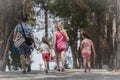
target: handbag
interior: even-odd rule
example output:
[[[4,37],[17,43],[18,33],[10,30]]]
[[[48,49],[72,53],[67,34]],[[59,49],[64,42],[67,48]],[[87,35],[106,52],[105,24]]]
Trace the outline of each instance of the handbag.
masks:
[[[19,48],[25,41],[25,40],[22,36],[21,34],[20,36],[18,36],[14,43],[15,47]]]
[[[33,39],[29,37],[26,37],[24,29],[22,24],[21,22],[22,31],[23,29],[23,34],[25,38],[25,42],[28,46],[32,45],[33,41]]]
[[[26,41],[25,41],[27,45],[30,45],[28,46],[32,45],[33,41],[32,38],[26,38]]]

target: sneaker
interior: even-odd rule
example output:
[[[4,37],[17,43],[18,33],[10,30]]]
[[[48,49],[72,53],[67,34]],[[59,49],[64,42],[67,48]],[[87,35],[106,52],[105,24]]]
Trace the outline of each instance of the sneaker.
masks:
[[[47,72],[48,74],[48,70],[44,70],[46,74]]]
[[[22,74],[26,74],[26,71],[24,70],[23,69]]]
[[[31,72],[31,66],[29,64],[28,67],[27,72]]]
[[[85,67],[84,72],[87,72],[87,69]]]

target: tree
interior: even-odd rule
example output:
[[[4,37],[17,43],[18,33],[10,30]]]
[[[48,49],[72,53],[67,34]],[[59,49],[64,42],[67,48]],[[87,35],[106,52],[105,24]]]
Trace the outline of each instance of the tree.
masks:
[[[1,40],[0,47],[0,71],[5,71],[6,67],[7,54],[9,50],[9,47],[13,46],[12,43],[13,45],[12,40],[12,36],[14,28],[16,25],[16,24],[20,22],[20,20],[24,14],[24,10],[25,11],[23,7],[25,6],[24,3],[25,2],[27,1],[25,0],[18,0],[20,1],[16,0],[0,0],[0,13],[1,11],[0,16],[1,16],[0,19],[0,42]]]
[[[120,51],[120,41],[119,43],[120,39],[120,36],[119,38],[120,34],[120,23],[119,25],[120,21],[120,18],[119,20],[120,14],[120,4],[119,6],[120,1],[118,0],[113,0],[115,1],[110,0],[111,2],[111,8],[110,9],[113,14],[113,20],[112,18],[113,24],[113,38],[112,36],[113,40],[114,43],[113,44],[113,49],[114,53],[111,61],[111,65],[109,65],[113,67],[110,67],[114,70],[115,69],[116,70],[120,69],[120,53],[119,55]],[[112,64],[113,61],[114,64]]]
[[[48,3],[48,7],[50,11],[50,13],[54,14],[56,16],[60,16],[58,17],[65,19],[63,20],[67,19],[71,24],[69,26],[65,25],[65,27],[68,31],[68,33],[70,37],[70,43],[69,43],[72,49],[73,59],[73,67],[76,68],[77,68],[77,57],[78,57],[77,55],[79,54],[77,50],[77,39],[78,41],[77,33],[79,29],[82,30],[87,30],[85,31],[91,32],[94,26],[96,25],[97,30],[101,33],[99,30],[100,29],[102,30],[101,26],[103,26],[101,22],[101,21],[105,19],[100,19],[102,15],[105,11],[107,7],[107,0],[99,0],[101,1],[95,0],[52,0],[52,1]],[[94,21],[96,20],[92,20],[96,18],[97,18],[97,22]],[[95,16],[97,17],[93,17],[93,14],[97,15]],[[98,43],[96,42],[99,40],[100,40],[101,39],[96,38],[99,39],[94,42]],[[98,65],[102,64],[101,63],[100,61]],[[97,36],[93,36],[91,37],[95,37]],[[97,52],[100,54],[98,51]],[[89,31],[88,30],[89,28]]]
[[[65,27],[67,30],[70,37],[70,41],[69,43],[72,49],[73,59],[73,67],[76,68],[77,68],[77,58],[79,54],[79,53],[77,50],[77,39],[78,41],[77,33],[80,29],[81,33],[83,31],[87,31],[95,44],[96,52],[97,52],[97,56],[95,64],[94,64],[96,68],[102,68],[104,64],[105,66],[106,64],[109,68],[110,69],[119,68],[119,58],[120,60],[119,51],[120,53],[119,48],[119,12],[119,0],[81,0],[46,0],[48,1],[42,0],[36,0],[36,2],[39,2],[43,4],[45,4],[48,6],[43,5],[43,9],[47,8],[47,11],[56,16],[58,16],[64,20]],[[46,28],[46,35],[47,33],[47,26]],[[70,23],[70,24],[67,23],[71,22]],[[118,27],[115,26],[117,25]],[[114,66],[113,64],[114,62]]]
[[[9,1],[10,0],[3,0],[5,1],[1,0],[0,1],[0,8],[1,12],[0,17],[1,15],[0,22],[0,29],[1,27],[0,32],[0,38],[2,42],[0,45],[1,46],[0,49],[0,71],[5,71],[6,66],[7,52],[8,54],[9,44],[11,42],[9,42],[12,37],[13,30],[15,25],[16,25],[15,14],[16,16],[16,11],[15,7],[18,7],[17,0],[13,0]],[[18,2],[20,2],[19,4],[20,6],[21,1]]]
[[[45,13],[45,36],[48,37],[48,4],[46,4],[50,1],[48,0],[35,0],[36,4],[40,4],[40,8],[41,8],[45,11],[44,15]]]

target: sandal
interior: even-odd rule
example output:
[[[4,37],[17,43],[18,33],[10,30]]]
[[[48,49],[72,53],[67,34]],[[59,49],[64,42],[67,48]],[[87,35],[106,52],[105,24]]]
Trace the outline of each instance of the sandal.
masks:
[[[60,71],[60,68],[58,68],[57,71]]]
[[[62,72],[66,71],[64,70],[66,69],[62,68]]]

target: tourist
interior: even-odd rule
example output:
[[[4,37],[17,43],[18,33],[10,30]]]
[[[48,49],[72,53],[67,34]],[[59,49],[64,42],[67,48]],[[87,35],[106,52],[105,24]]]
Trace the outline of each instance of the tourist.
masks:
[[[34,47],[36,47],[36,45],[34,39],[33,30],[31,26],[29,25],[28,24],[28,18],[27,17],[23,17],[22,20],[22,22],[18,24],[15,28],[13,38],[14,43],[15,43],[18,36],[22,36],[26,39],[27,38],[31,38],[31,39],[33,42],[34,43]],[[31,53],[30,48],[30,44],[29,46],[27,41],[25,41],[22,45],[21,44],[19,48],[18,46],[18,50],[20,55],[20,61],[22,69],[22,73],[30,72],[31,70],[31,66],[30,65],[31,61],[30,56]],[[28,62],[27,67],[25,65],[25,56],[27,61]],[[27,68],[28,66],[28,70]]]
[[[83,32],[82,35],[83,41],[82,39],[80,47],[81,51],[83,60],[84,68],[85,69],[84,72],[87,72],[87,67],[90,73],[91,70],[91,56],[92,54],[91,53],[93,52],[94,57],[96,54],[94,47],[94,45],[92,41],[89,37],[87,33]]]
[[[57,23],[56,26],[56,31],[54,33],[54,48],[56,56],[56,60],[57,68],[56,67],[57,71],[61,71],[59,70],[64,71],[65,67],[64,69],[65,62],[65,58],[66,46],[66,41],[69,41],[69,38],[67,33],[65,29],[64,29],[62,24],[61,23]],[[60,57],[62,61],[62,69],[60,69]]]
[[[53,59],[53,56],[51,52],[51,49],[48,39],[45,37],[42,38],[42,43],[40,47],[41,48],[36,49],[39,50],[43,51],[42,52],[42,58],[44,62],[45,67],[44,71],[46,72],[44,73],[48,73],[49,66],[49,62],[51,59],[52,57]]]

